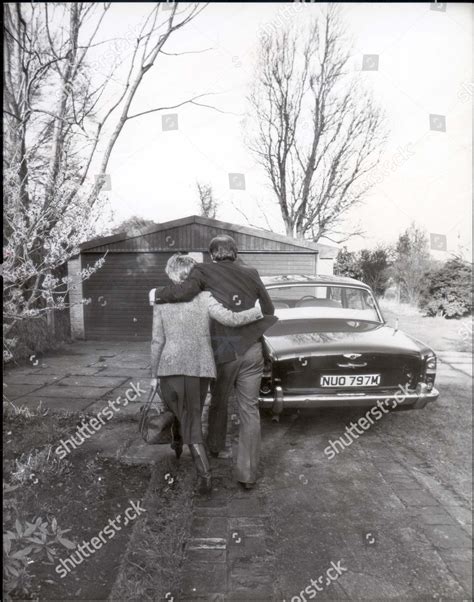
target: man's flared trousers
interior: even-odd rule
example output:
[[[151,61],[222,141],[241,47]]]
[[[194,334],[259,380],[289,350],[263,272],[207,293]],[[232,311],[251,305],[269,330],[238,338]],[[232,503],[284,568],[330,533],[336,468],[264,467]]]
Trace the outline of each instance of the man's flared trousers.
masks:
[[[258,465],[260,457],[261,438],[260,417],[258,405],[258,397],[264,364],[262,344],[259,342],[252,345],[245,354],[238,356],[235,360],[217,365],[217,377],[211,388],[211,400],[208,419],[208,437],[207,441],[209,449],[214,452],[222,451],[225,447],[225,443],[227,427],[228,403],[230,393],[235,389],[240,421],[237,461],[237,480],[246,483],[256,482]]]

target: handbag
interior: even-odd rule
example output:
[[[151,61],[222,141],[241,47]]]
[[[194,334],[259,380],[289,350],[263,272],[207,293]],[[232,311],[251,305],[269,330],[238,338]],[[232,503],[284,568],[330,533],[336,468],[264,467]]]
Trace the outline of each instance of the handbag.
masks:
[[[138,429],[144,441],[148,444],[157,444],[170,443],[172,439],[170,430],[166,431],[167,427],[171,426],[174,420],[174,414],[169,410],[157,410],[152,407],[155,395],[158,393],[160,398],[162,399],[161,391],[158,383],[156,388],[150,386],[150,391],[145,405],[140,410],[140,416]]]

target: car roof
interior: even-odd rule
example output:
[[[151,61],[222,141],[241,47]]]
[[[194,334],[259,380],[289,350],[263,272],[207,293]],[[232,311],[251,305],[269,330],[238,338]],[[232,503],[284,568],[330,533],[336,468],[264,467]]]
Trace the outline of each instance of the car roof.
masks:
[[[335,285],[339,284],[344,285],[350,285],[362,287],[370,290],[370,286],[361,281],[352,278],[341,276],[323,274],[319,275],[304,275],[299,274],[295,275],[281,275],[265,276],[261,278],[266,287],[273,285],[290,284],[328,284]]]

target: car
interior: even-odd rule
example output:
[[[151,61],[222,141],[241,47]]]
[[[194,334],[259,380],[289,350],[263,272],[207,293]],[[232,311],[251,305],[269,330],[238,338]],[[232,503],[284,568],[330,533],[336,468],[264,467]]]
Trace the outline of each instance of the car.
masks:
[[[275,313],[279,319],[264,335],[265,368],[260,388],[259,402],[261,407],[272,409],[276,421],[284,408],[320,408],[375,405],[378,401],[392,408],[419,409],[438,398],[439,393],[435,386],[437,358],[435,353],[429,346],[399,330],[388,325],[383,316],[372,290],[367,284],[351,278],[329,275],[281,275],[262,278],[275,307]]]

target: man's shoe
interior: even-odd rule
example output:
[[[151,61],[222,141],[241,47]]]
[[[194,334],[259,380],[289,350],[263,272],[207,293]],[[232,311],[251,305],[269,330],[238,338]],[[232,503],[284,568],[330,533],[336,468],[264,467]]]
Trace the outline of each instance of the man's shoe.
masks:
[[[256,483],[254,482],[240,482],[239,480],[239,484],[243,487],[242,488],[246,490],[250,490],[253,489]]]

